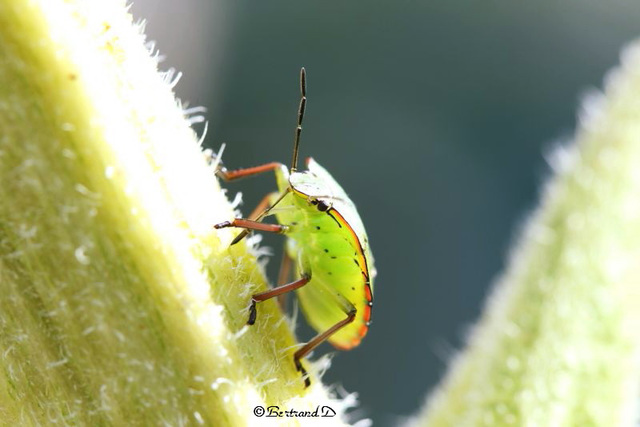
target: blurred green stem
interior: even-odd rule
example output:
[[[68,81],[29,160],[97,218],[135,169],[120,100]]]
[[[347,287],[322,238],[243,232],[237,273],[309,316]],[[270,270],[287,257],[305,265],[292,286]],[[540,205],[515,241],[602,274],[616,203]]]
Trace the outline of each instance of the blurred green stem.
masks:
[[[640,372],[640,85],[640,45],[636,44],[624,51],[622,65],[607,78],[603,94],[586,99],[573,146],[557,150],[550,160],[555,175],[545,187],[540,206],[529,219],[511,256],[506,271],[489,299],[483,316],[472,332],[467,347],[453,362],[449,373],[429,399],[415,425],[428,426],[526,425],[537,426],[633,425],[637,421]]]
[[[0,311],[0,418],[5,425],[43,425],[54,423],[81,425],[183,424],[242,425],[257,422],[253,406],[273,404],[303,410],[332,402],[316,379],[308,391],[291,363],[296,340],[274,302],[261,304],[259,323],[246,329],[248,296],[266,284],[254,260],[243,244],[230,249],[231,231],[213,232],[212,225],[234,215],[203,157],[192,130],[144,45],[144,40],[121,2],[92,0],[0,0]]]

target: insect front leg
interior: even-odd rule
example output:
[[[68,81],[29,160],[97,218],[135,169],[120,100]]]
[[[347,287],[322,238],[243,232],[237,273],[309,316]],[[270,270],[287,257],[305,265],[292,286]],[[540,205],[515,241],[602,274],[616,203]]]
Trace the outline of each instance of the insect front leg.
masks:
[[[225,167],[221,165],[216,172],[217,176],[226,181],[232,181],[237,179],[251,176],[270,171],[274,170],[282,166],[282,163],[276,162],[271,162],[266,164],[253,167],[247,168],[238,169],[229,171]]]

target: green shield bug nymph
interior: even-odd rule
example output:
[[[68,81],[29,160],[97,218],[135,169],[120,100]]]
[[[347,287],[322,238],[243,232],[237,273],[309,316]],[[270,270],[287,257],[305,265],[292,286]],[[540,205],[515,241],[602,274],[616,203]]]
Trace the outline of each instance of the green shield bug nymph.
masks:
[[[290,169],[278,161],[255,167],[230,171],[221,165],[216,174],[224,180],[232,180],[274,170],[279,191],[267,194],[248,219],[239,218],[215,225],[215,228],[235,227],[244,229],[231,243],[236,244],[252,230],[258,230],[284,234],[287,238],[279,286],[252,296],[248,324],[253,324],[257,316],[257,303],[296,290],[305,318],[319,334],[294,353],[294,364],[303,376],[307,387],[310,383],[307,373],[300,360],[326,339],[338,349],[346,350],[357,346],[366,334],[370,324],[373,299],[373,282],[376,272],[365,229],[354,205],[342,188],[323,167],[310,158],[306,161],[307,171],[297,171],[299,143],[306,103],[306,72],[302,67],[300,77],[301,96],[295,133],[292,163]],[[286,284],[291,259],[297,263],[297,279]],[[260,222],[268,215],[275,215],[278,224],[268,224]]]

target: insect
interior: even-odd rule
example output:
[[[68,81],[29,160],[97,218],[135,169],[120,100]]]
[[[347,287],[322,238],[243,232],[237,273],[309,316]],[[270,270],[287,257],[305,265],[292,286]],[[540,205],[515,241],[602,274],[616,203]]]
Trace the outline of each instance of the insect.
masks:
[[[318,334],[294,353],[295,367],[303,376],[307,388],[311,382],[300,360],[327,339],[337,349],[348,350],[360,344],[370,325],[373,300],[373,282],[376,272],[365,229],[354,205],[342,188],[325,169],[311,158],[306,161],[307,171],[297,171],[299,145],[306,102],[306,73],[303,67],[300,73],[301,95],[294,138],[293,158],[290,169],[277,161],[259,166],[231,171],[220,165],[216,175],[227,181],[271,171],[275,172],[278,190],[265,196],[248,219],[238,218],[215,225],[216,229],[234,227],[243,229],[230,244],[239,243],[252,229],[283,234],[287,237],[278,287],[252,295],[248,322],[251,326],[256,321],[258,303],[296,290],[305,317]],[[292,260],[296,263],[297,280],[282,284],[287,281]],[[262,223],[263,218],[275,214],[278,224]]]

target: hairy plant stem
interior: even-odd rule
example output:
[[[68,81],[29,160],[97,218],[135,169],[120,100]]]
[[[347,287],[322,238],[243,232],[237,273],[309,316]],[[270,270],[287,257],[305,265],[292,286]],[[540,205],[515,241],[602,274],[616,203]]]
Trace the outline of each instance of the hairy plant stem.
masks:
[[[261,303],[257,325],[245,328],[249,295],[265,287],[263,276],[244,244],[229,249],[231,231],[213,231],[212,225],[232,217],[234,213],[204,159],[195,136],[167,84],[144,45],[144,39],[121,2],[93,0],[0,0],[0,345],[0,419],[8,425],[65,424],[92,425],[171,424],[243,425],[259,422],[252,410],[257,405],[280,405],[281,409],[313,409],[320,404],[329,404],[341,412],[316,379],[307,391],[291,360],[296,341],[275,302]]]
[[[532,425],[539,426],[633,425],[637,422],[640,369],[640,104],[640,44],[636,44],[625,51],[621,66],[607,77],[603,95],[593,95],[585,101],[574,143],[570,147],[557,150],[550,162],[555,174],[545,188],[540,206],[531,216],[510,258],[508,267],[489,300],[482,318],[472,331],[467,347],[454,361],[444,381],[432,395],[414,424],[424,426]]]

